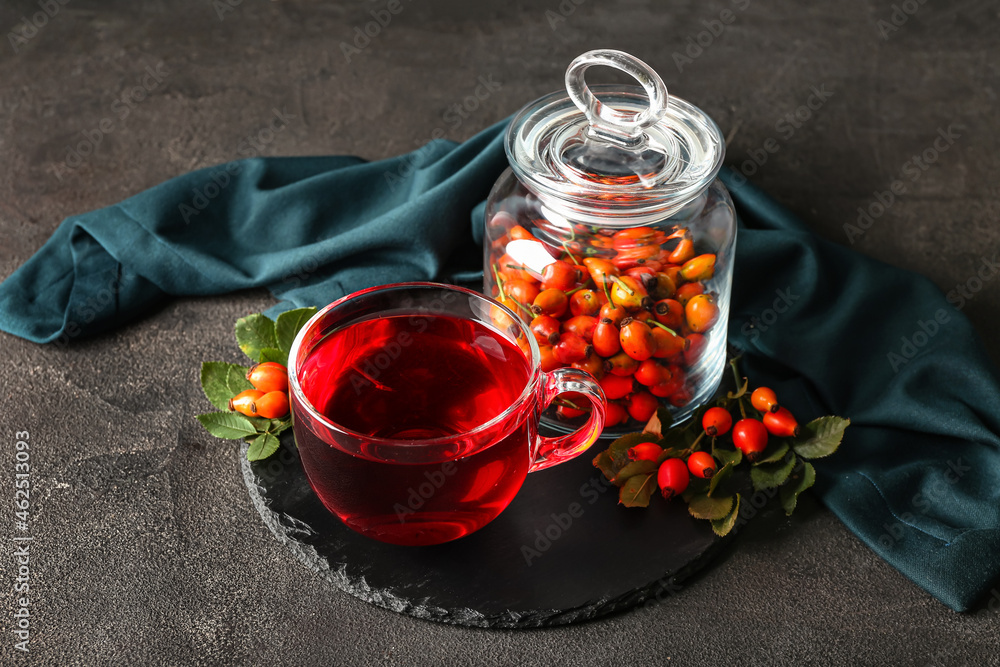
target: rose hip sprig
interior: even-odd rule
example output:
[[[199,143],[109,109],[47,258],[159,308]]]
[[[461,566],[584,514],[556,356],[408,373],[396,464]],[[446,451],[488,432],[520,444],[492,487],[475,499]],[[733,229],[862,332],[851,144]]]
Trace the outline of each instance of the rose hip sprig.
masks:
[[[302,308],[283,313],[273,320],[261,314],[253,314],[238,320],[235,326],[235,336],[240,349],[255,363],[248,368],[240,365],[221,362],[204,362],[201,369],[201,384],[206,397],[220,411],[197,415],[197,419],[213,435],[223,439],[248,441],[247,458],[252,461],[264,459],[275,453],[280,445],[278,436],[292,425],[288,392],[288,354],[297,332],[316,312],[316,308]]]
[[[850,419],[833,416],[820,417],[800,426],[794,415],[779,403],[775,392],[767,387],[759,387],[748,397],[748,383],[738,372],[736,359],[731,362],[737,387],[701,410],[682,426],[670,428],[669,411],[655,408],[643,431],[622,436],[595,457],[593,463],[611,482],[620,487],[619,502],[628,507],[647,507],[657,489],[668,502],[681,497],[693,517],[710,521],[713,531],[720,536],[728,534],[739,524],[741,499],[750,487],[754,493],[765,493],[765,500],[778,496],[787,515],[793,513],[799,495],[815,483],[815,471],[809,460],[828,456],[838,449]],[[614,382],[601,381],[613,393],[620,393]],[[643,380],[646,375],[633,371]]]

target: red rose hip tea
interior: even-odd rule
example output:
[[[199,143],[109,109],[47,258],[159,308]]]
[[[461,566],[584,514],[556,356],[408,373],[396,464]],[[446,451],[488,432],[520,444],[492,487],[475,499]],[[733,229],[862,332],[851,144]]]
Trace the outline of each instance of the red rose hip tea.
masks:
[[[307,358],[299,374],[303,393],[327,418],[359,434],[391,439],[428,439],[456,436],[496,418],[518,398],[528,381],[529,365],[520,348],[480,323],[443,316],[397,315],[360,322],[330,335]],[[309,481],[324,504],[356,531],[390,542],[410,542],[411,525],[420,525],[411,538],[420,540],[433,535],[436,542],[460,537],[495,517],[509,504],[525,478],[529,465],[527,422],[517,412],[507,417],[497,432],[511,432],[486,449],[470,453],[477,443],[459,440],[443,452],[446,460],[403,466],[380,460],[378,456],[350,455],[311,436],[299,440],[300,454],[312,470]],[[406,491],[387,509],[385,495],[387,489]]]
[[[378,540],[403,545],[434,544],[456,539],[483,527],[512,501],[529,471],[543,468],[582,453],[597,437],[603,424],[603,397],[595,382],[578,370],[542,373],[533,334],[502,306],[469,290],[424,283],[379,287],[346,297],[318,313],[301,331],[291,351],[289,366],[296,441],[308,481],[323,504],[353,530]],[[563,391],[575,391],[594,404],[594,417],[582,431],[556,439],[537,437],[537,421],[542,408]]]

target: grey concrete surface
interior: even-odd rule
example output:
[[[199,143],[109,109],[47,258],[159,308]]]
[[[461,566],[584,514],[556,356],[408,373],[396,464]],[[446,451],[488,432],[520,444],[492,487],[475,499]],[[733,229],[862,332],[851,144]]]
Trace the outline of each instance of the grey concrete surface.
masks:
[[[1000,249],[999,3],[866,0],[818,3],[737,0],[480,2],[402,0],[399,12],[350,60],[342,49],[386,2],[319,3],[302,0],[6,0],[0,14],[0,278],[8,275],[37,249],[65,216],[108,204],[188,170],[240,157],[276,109],[295,117],[258,150],[265,155],[352,153],[375,159],[414,149],[438,130],[460,141],[559,85],[572,57],[594,47],[624,48],[658,67],[671,91],[707,110],[731,138],[728,160],[804,218],[818,234],[934,280],[945,292],[965,285],[964,311],[982,334],[993,360],[1000,360],[1000,279],[974,281],[977,268]],[[315,664],[760,665],[847,664],[1000,665],[1000,607],[985,605],[970,614],[954,614],[880,560],[814,501],[796,519],[759,522],[718,565],[655,607],[575,627],[525,632],[492,632],[434,625],[371,607],[316,581],[273,541],[248,502],[234,448],[203,433],[191,416],[207,408],[196,379],[200,359],[240,360],[230,332],[234,319],[273,302],[263,290],[223,298],[179,300],[123,330],[63,348],[39,346],[4,335],[0,395],[3,507],[12,512],[15,433],[31,433],[31,653],[13,650],[14,566],[11,519],[0,529],[1,663],[48,665]],[[843,229],[898,179],[906,188],[853,244]],[[951,125],[960,137],[915,171],[912,157],[932,149],[939,130]],[[456,113],[482,76],[501,84],[473,109]],[[796,126],[782,119],[809,101],[815,88],[831,93]],[[89,135],[101,139],[78,163],[68,152]],[[55,13],[33,32],[25,27],[43,4]]]

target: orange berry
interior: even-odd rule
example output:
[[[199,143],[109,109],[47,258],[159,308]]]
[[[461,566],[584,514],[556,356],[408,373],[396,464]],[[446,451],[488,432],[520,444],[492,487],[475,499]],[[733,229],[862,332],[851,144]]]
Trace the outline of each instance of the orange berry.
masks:
[[[771,389],[767,387],[759,387],[751,394],[751,403],[754,408],[763,413],[772,412],[777,412],[780,407],[777,400],[775,392]]]
[[[709,279],[714,275],[714,271],[716,260],[716,254],[703,254],[687,261],[680,270],[680,275],[687,281],[696,281]]]
[[[255,401],[257,415],[265,418],[272,419],[281,418],[285,416],[289,413],[289,402],[287,393],[283,391],[270,391]]]
[[[288,372],[285,366],[276,362],[266,362],[257,364],[250,368],[246,376],[253,386],[258,390],[265,393],[272,391],[287,391],[288,387]]]
[[[709,330],[715,322],[719,314],[719,310],[713,299],[710,295],[700,294],[692,297],[685,307],[685,314],[688,326],[693,332],[699,333],[703,333]]]
[[[257,416],[257,408],[254,402],[264,395],[264,392],[256,389],[250,389],[239,393],[230,400],[228,406],[230,411],[235,411],[248,416]]]

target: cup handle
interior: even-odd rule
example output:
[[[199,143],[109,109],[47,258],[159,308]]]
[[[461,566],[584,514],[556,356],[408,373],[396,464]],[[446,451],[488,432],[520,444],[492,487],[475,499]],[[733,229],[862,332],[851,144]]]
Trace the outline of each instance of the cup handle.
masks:
[[[588,373],[575,369],[560,368],[544,374],[544,389],[541,403],[543,411],[548,408],[557,395],[568,392],[576,392],[587,397],[592,405],[589,419],[582,427],[567,435],[556,437],[538,437],[531,466],[529,472],[541,470],[575,458],[584,452],[597,440],[604,428],[606,401],[603,391],[599,385]]]

